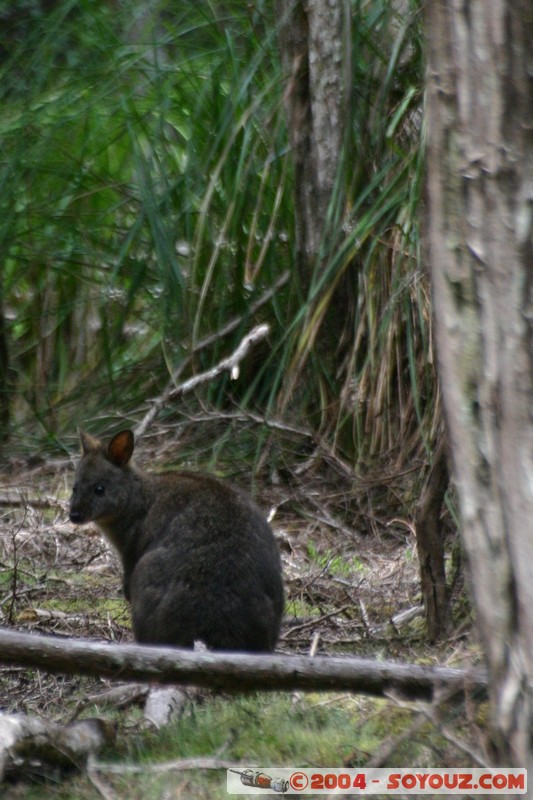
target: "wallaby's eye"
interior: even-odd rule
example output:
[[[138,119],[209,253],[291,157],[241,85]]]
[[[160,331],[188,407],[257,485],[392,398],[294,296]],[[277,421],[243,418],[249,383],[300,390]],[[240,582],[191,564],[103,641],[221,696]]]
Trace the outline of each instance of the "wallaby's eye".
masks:
[[[96,484],[94,487],[94,494],[102,496],[105,492],[105,488],[104,486],[100,484]]]

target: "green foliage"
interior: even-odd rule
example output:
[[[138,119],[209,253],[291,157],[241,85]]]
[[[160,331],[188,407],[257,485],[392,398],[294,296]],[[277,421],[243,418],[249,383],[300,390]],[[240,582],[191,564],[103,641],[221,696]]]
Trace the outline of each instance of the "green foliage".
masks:
[[[205,369],[228,353],[251,325],[250,308],[294,261],[292,175],[283,108],[285,81],[280,65],[274,4],[183,2],[29,0],[21,5],[0,4],[0,238],[1,288],[10,350],[13,432],[37,420],[39,437],[54,440],[92,416],[128,414],[161,389],[171,373],[205,336],[218,332],[230,319],[241,319],[234,330],[197,354],[191,367]],[[352,120],[343,153],[339,189],[332,201],[320,264],[307,296],[302,298],[297,274],[257,315],[271,325],[270,345],[243,365],[239,382],[224,376],[203,389],[202,402],[219,407],[232,401],[307,419],[355,458],[403,446],[407,453],[435,428],[435,380],[432,367],[428,291],[420,266],[418,219],[422,172],[419,142],[422,70],[418,4],[412,1],[400,19],[385,0],[354,0],[352,7]],[[325,362],[318,358],[313,346],[336,286],[344,285],[352,301],[339,351]]]

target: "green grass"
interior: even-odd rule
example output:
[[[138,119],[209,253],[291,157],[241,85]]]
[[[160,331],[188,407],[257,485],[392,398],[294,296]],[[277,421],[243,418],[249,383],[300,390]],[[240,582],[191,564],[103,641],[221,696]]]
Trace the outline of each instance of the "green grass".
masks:
[[[151,767],[183,759],[215,758],[246,767],[363,767],[386,741],[398,740],[387,761],[387,766],[436,766],[437,762],[451,767],[469,763],[467,755],[446,751],[447,743],[429,722],[421,720],[411,736],[399,737],[416,720],[416,713],[384,701],[325,694],[293,697],[286,694],[259,694],[245,696],[209,698],[188,708],[180,720],[155,733],[136,731],[137,712],[115,717],[120,731],[116,747],[98,757],[100,761],[123,770],[122,775],[104,770],[97,775],[112,796],[132,800],[157,800],[167,795],[196,800],[226,798],[226,769],[168,769],[159,774],[149,771]],[[56,779],[37,785],[26,784],[5,789],[4,800],[91,800],[102,796],[83,773],[60,781]],[[456,735],[463,736],[467,725],[463,718],[449,709]],[[129,765],[141,770],[134,774],[127,772]],[[101,710],[96,707],[86,713],[101,715]],[[482,723],[483,709],[477,721]]]
[[[290,598],[286,600],[285,612],[285,616],[288,620],[292,617],[307,617],[320,616],[321,612],[317,606],[313,606],[300,598]]]
[[[325,570],[327,574],[338,577],[347,578],[358,576],[363,577],[368,568],[364,565],[358,557],[354,556],[348,557],[344,554],[340,554],[328,548],[323,551],[319,551],[314,543],[311,539],[307,544],[307,552],[310,559],[319,567]]]
[[[116,775],[103,771],[99,776],[118,797],[133,800],[150,800],[181,791],[184,798],[226,798],[226,770],[204,770],[168,771],[159,776],[149,771],[151,766],[180,759],[217,757],[236,764],[265,767],[274,766],[311,766],[338,767],[344,764],[355,767],[363,765],[386,735],[401,731],[410,719],[410,714],[400,709],[391,711],[386,702],[329,695],[305,695],[296,701],[287,694],[259,694],[245,696],[209,698],[187,710],[181,719],[158,732],[136,733],[132,730],[119,736],[117,747],[101,756],[100,760],[120,766],[134,765],[147,768],[145,773]],[[25,795],[16,789],[6,791],[5,800],[45,800],[52,797],[56,800],[89,800],[99,795],[84,776],[77,776],[63,782],[24,787]],[[395,755],[394,763],[425,763],[423,730],[418,741],[412,740]],[[102,712],[96,707],[86,712],[98,716]],[[133,723],[137,715],[130,715],[129,726]]]
[[[126,601],[118,598],[92,597],[84,596],[82,597],[52,598],[48,598],[38,605],[42,608],[51,611],[60,611],[67,614],[82,614],[91,615],[91,613],[96,613],[100,616],[104,617],[108,615],[121,625],[130,626],[130,613]]]

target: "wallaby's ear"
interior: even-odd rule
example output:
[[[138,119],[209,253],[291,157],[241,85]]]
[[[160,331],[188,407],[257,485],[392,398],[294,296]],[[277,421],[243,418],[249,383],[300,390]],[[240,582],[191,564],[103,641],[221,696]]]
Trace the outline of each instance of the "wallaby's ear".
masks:
[[[78,430],[82,451],[84,455],[90,452],[94,452],[101,448],[101,442],[97,439],[79,428]]]
[[[130,461],[134,448],[134,436],[131,430],[124,430],[115,435],[109,444],[107,451],[107,459],[116,466],[123,467]]]

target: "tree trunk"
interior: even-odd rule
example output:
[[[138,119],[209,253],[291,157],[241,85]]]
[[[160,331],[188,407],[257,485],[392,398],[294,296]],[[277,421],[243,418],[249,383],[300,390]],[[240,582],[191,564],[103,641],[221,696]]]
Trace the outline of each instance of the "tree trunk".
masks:
[[[347,54],[343,39],[343,32],[347,22],[343,0],[310,0],[306,4],[300,0],[278,0],[278,8],[282,23],[280,37],[282,61],[288,77],[285,98],[290,142],[295,174],[295,197],[297,252],[303,274],[308,280],[321,244],[327,212],[336,178],[346,121],[346,80],[344,67]]]
[[[350,8],[346,0],[278,0],[277,4],[280,20],[280,47],[283,66],[286,75],[285,104],[294,175],[295,230],[297,270],[304,300],[312,295],[314,279],[320,277],[326,261],[320,258],[321,248],[328,236],[327,222],[335,189],[335,202],[342,205],[343,182],[338,177],[348,118],[348,100],[350,93]],[[353,306],[354,284],[344,273],[333,292],[321,321],[315,347],[322,358],[331,361],[337,357],[337,350]]]
[[[489,668],[492,711],[492,739],[497,762],[533,769],[531,730],[533,722],[533,532],[533,294],[533,11],[530,0],[437,0],[427,3],[428,89],[427,93],[429,244],[436,322],[436,337],[449,441],[460,504],[465,551],[468,559],[478,624]]]
[[[419,502],[415,518],[415,529],[422,590],[429,642],[434,642],[444,636],[450,628],[449,589],[446,581],[444,539],[440,522],[440,516],[444,499],[449,482],[446,440],[443,436],[436,449],[430,471]]]

